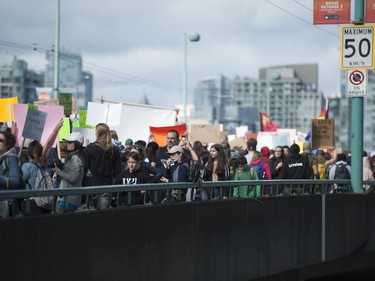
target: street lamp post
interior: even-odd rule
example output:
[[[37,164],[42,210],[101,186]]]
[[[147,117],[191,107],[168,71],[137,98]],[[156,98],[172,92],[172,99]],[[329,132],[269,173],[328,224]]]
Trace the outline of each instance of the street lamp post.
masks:
[[[266,81],[266,113],[269,117],[270,115],[270,90],[271,82],[275,80],[279,80],[281,77],[281,75],[279,73],[275,72],[271,74],[268,76],[267,74]]]
[[[55,44],[54,53],[54,72],[53,95],[56,100],[58,98],[59,90],[59,62],[60,42],[60,0],[57,0],[56,24]]]
[[[184,104],[184,109],[183,107],[184,113],[184,121],[186,124],[187,120],[187,113],[188,87],[188,83],[187,64],[187,52],[188,40],[192,42],[197,42],[200,40],[200,36],[198,33],[194,32],[189,32],[191,33],[184,33],[184,75],[183,84]]]

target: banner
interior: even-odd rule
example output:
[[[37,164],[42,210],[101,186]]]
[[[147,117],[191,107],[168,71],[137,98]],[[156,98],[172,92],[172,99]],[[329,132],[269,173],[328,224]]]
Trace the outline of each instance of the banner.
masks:
[[[332,1],[326,0],[314,0],[314,13],[313,24],[347,24],[351,23],[350,16],[351,6],[351,0],[336,0]]]
[[[368,23],[374,23],[375,21],[375,0],[366,0],[365,3],[365,22]]]
[[[10,122],[14,120],[14,115],[13,111],[12,104],[18,104],[18,97],[16,96],[17,97],[5,98],[1,98],[0,101],[0,122]]]
[[[152,106],[135,104],[129,104],[121,103],[121,114],[117,122],[119,125],[109,125],[110,129],[116,131],[119,137],[119,140],[123,142],[129,137],[135,141],[140,140],[148,141],[150,132],[149,126],[155,127],[170,126],[175,126],[176,111]],[[100,111],[95,112],[91,111],[88,106],[87,119],[86,124],[96,126],[98,122],[94,115],[99,115],[103,116]],[[104,105],[99,103],[89,103],[90,106]],[[107,103],[105,105],[111,105],[113,104]],[[99,107],[96,107],[102,109],[105,107]],[[90,117],[92,121],[88,121]],[[116,105],[117,103],[112,103]]]
[[[173,126],[155,127],[149,126],[150,134],[153,136],[154,140],[160,147],[165,146],[166,146],[167,143],[166,138],[167,132],[171,130],[176,130],[179,134],[181,140],[181,136],[185,134],[186,132],[186,124],[184,123],[182,124]],[[189,139],[190,141],[190,136]]]
[[[104,123],[108,125],[109,127],[118,126],[120,123],[123,105],[121,103],[113,104],[105,104],[89,102],[87,111],[86,124],[93,126],[95,126],[99,123]]]
[[[50,99],[48,100],[43,100],[35,101],[34,104],[37,105],[44,105],[59,106],[59,100],[57,99]]]

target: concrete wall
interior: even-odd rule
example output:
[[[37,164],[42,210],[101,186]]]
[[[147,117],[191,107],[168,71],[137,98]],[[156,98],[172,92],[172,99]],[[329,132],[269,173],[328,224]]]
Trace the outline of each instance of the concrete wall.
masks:
[[[233,200],[198,203],[182,203],[174,205],[163,205],[147,207],[137,206],[92,212],[35,217],[6,219],[0,221],[0,247],[2,254],[2,280],[99,280],[203,280],[250,280],[273,274],[321,263],[321,215],[322,198],[318,196],[301,196],[297,197],[265,198],[258,200]],[[354,196],[356,200],[344,195],[327,197],[327,209],[331,214],[327,216],[327,237],[331,242],[326,253],[328,259],[335,259],[357,250],[369,236],[367,214],[369,197]]]

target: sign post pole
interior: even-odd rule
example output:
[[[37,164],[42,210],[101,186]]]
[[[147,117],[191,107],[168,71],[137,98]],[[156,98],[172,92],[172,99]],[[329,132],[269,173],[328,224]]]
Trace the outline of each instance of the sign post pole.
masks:
[[[352,174],[351,179],[351,183],[354,193],[361,193],[363,190],[363,162],[362,158],[363,148],[363,97],[353,97],[351,105],[351,114],[352,120],[351,129],[352,133],[351,136],[352,140],[351,145],[351,150],[352,154],[351,161],[351,168]],[[355,0],[355,13],[354,18],[356,23],[363,24],[364,20],[364,0]]]

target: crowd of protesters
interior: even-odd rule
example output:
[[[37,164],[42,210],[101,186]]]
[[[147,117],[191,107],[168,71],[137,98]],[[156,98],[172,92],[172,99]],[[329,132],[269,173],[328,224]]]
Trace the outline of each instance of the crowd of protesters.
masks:
[[[128,139],[122,144],[116,133],[102,122],[95,127],[96,141],[84,146],[84,139],[80,133],[74,132],[65,138],[61,146],[64,160],[63,166],[52,146],[63,123],[61,119],[55,127],[45,145],[35,140],[26,145],[22,144],[22,149],[16,147],[17,126],[0,131],[0,190],[19,189],[21,182],[25,182],[25,189],[37,189],[36,179],[39,167],[48,167],[56,188],[72,188],[86,186],[128,185],[151,183],[170,183],[203,181],[216,182],[212,187],[133,192],[105,193],[89,197],[77,195],[57,198],[54,212],[72,212],[85,209],[91,204],[96,204],[102,209],[128,205],[215,200],[221,199],[257,197],[265,194],[269,196],[280,195],[288,195],[291,191],[279,184],[266,185],[256,184],[247,186],[239,185],[220,187],[220,181],[276,180],[280,182],[284,179],[349,179],[351,174],[350,155],[341,149],[337,148],[330,151],[317,150],[312,151],[310,142],[303,143],[302,150],[296,143],[290,146],[262,147],[258,150],[257,139],[248,139],[246,148],[238,147],[230,148],[228,144],[215,144],[207,145],[199,141],[191,143],[185,135],[181,136],[176,130],[170,130],[166,135],[166,146],[159,147],[157,143]],[[375,156],[370,157],[364,152],[363,157],[363,180],[373,180],[375,171]],[[0,218],[12,215],[15,202],[9,201],[0,201]],[[52,212],[51,208],[38,206],[35,200],[31,199],[30,214],[40,214]],[[329,192],[339,192],[340,185],[330,186]],[[17,210],[21,215],[24,210],[24,202],[20,203]],[[363,185],[364,192],[370,190],[370,185]],[[338,172],[343,174],[342,168],[346,177],[337,177]]]

